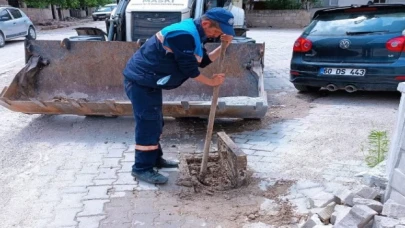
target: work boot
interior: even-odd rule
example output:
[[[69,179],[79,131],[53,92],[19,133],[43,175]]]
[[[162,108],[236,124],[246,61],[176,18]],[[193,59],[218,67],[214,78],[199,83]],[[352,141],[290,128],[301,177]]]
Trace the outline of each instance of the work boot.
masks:
[[[156,161],[156,163],[155,167],[159,169],[164,168],[178,168],[178,162],[169,160],[163,159],[163,153],[162,148],[159,142],[158,147],[158,153]]]
[[[157,161],[156,166],[158,169],[165,168],[176,168],[180,167],[178,165],[179,163],[175,161],[163,159],[164,158],[160,158],[158,162]]]
[[[152,184],[163,184],[167,182],[168,180],[168,178],[160,174],[156,171],[152,169],[153,170],[139,171],[132,171],[131,175],[136,178]]]

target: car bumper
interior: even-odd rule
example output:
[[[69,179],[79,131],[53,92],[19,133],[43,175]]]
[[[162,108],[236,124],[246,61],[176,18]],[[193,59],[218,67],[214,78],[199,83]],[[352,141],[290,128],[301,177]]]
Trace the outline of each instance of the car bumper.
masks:
[[[339,89],[345,89],[346,86],[350,85],[356,87],[357,90],[372,91],[397,91],[398,83],[405,81],[405,61],[398,61],[392,64],[346,64],[325,64],[300,62],[292,61],[290,70],[290,81],[294,84],[318,87],[325,87],[331,84],[335,85]],[[366,74],[363,76],[323,75],[319,72],[322,67],[338,68],[366,69]]]
[[[104,19],[110,16],[108,15],[93,15],[91,16],[95,19]]]

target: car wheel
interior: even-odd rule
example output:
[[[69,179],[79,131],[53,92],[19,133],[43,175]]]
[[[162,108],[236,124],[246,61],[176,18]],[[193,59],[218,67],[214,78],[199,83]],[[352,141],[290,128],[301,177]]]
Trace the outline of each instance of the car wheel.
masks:
[[[302,85],[294,84],[294,86],[298,91],[303,92],[315,92],[319,91],[321,87],[317,87],[311,86]]]
[[[5,46],[5,38],[2,32],[0,32],[0,48]]]
[[[98,21],[96,20],[98,19],[93,17],[93,21]]]
[[[30,26],[28,30],[28,33],[27,37],[26,35],[27,39],[32,40],[36,40],[36,32],[34,27],[32,26]]]

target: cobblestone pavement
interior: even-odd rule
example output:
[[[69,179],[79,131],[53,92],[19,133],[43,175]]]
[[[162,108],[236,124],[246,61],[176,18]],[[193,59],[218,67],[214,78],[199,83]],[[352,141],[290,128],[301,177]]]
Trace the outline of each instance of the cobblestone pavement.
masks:
[[[265,87],[271,98],[280,103],[269,112],[283,111],[287,114],[309,99],[309,109],[293,117],[262,124],[260,128],[253,130],[237,122],[218,121],[215,131],[225,130],[248,156],[248,165],[255,173],[256,182],[248,188],[239,191],[210,196],[198,195],[194,197],[174,184],[178,169],[161,170],[163,174],[170,177],[170,182],[164,186],[157,186],[134,180],[129,173],[134,160],[133,135],[133,120],[129,118],[103,119],[66,116],[33,116],[29,118],[22,114],[12,113],[4,109],[0,110],[1,118],[0,129],[6,129],[0,135],[2,145],[9,150],[22,151],[30,155],[16,172],[11,169],[2,161],[0,197],[0,227],[28,227],[32,228],[71,227],[89,228],[96,227],[289,227],[296,227],[301,220],[299,215],[309,212],[305,201],[321,192],[328,193],[341,186],[352,187],[360,182],[353,175],[367,169],[364,158],[367,136],[372,129],[391,131],[394,126],[398,97],[394,95],[363,93],[352,94],[336,93],[304,99],[294,89],[288,80],[289,62],[293,42],[301,32],[297,30],[264,30],[254,29],[247,34],[259,42],[266,41],[265,78]],[[194,122],[184,122],[176,120],[168,120],[162,143],[166,158],[177,159],[180,154],[191,152],[198,153],[202,151],[206,122],[201,120]],[[281,206],[276,202],[287,198],[292,202],[293,212],[290,217],[282,217],[285,221],[276,220]],[[276,198],[268,192],[278,180],[289,180],[293,182],[281,190]],[[285,108],[282,103],[290,98],[295,98],[298,104],[290,103]]]

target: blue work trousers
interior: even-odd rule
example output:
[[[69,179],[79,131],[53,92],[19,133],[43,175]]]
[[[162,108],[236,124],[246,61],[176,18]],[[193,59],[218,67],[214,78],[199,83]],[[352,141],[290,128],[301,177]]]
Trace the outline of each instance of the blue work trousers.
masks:
[[[132,171],[144,171],[152,169],[163,155],[159,142],[162,132],[164,124],[162,110],[162,89],[142,86],[133,81],[125,79],[124,81],[125,91],[132,104],[134,119],[135,117],[135,141],[136,145],[148,146],[155,145],[159,145],[159,149],[151,151],[145,151],[135,150],[135,162],[132,168]]]

